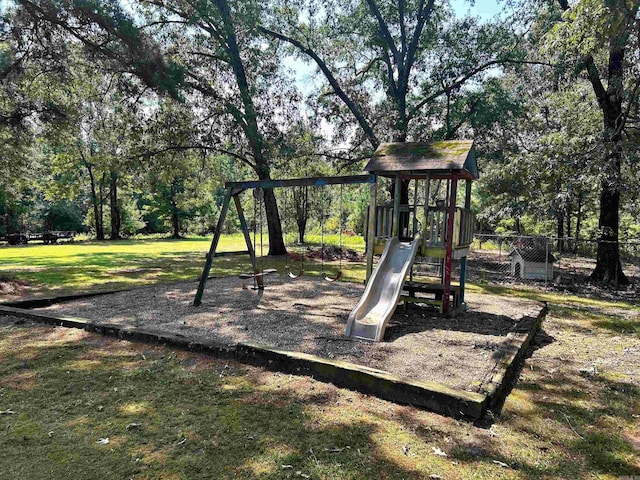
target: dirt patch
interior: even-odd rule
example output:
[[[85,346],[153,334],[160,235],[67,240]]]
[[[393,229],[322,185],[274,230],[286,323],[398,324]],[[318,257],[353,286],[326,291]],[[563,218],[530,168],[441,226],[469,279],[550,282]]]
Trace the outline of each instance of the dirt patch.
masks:
[[[332,261],[341,259],[347,261],[362,261],[364,258],[364,254],[354,251],[356,250],[345,248],[341,248],[338,246],[326,246],[323,248],[317,249],[313,249],[309,247],[304,255],[305,257],[319,260]],[[296,254],[298,260],[302,255],[300,254]]]
[[[475,392],[503,355],[507,335],[524,315],[537,314],[541,305],[528,300],[485,295],[470,295],[467,299],[470,310],[454,318],[444,318],[428,308],[415,307],[406,311],[400,306],[391,321],[382,344],[344,338],[347,316],[362,294],[363,286],[342,282],[328,283],[316,278],[306,278],[293,281],[275,274],[269,278],[267,288],[262,291],[242,289],[242,282],[234,276],[209,281],[201,306],[193,308],[192,303],[197,285],[193,283],[164,285],[59,304],[37,310],[58,316],[72,316],[90,319],[98,322],[148,328],[182,335],[189,338],[211,339],[228,343],[253,342],[285,350],[302,352],[330,359],[337,359],[386,371],[407,378],[435,382]]]
[[[0,301],[7,301],[13,299],[22,295],[27,291],[28,283],[23,281],[19,281],[11,279],[0,277]]]

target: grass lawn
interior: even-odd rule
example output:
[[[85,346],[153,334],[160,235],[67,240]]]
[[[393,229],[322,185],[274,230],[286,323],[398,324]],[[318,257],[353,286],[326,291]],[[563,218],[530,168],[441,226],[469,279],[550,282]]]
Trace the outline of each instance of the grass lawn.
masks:
[[[0,317],[0,479],[108,479],[311,478],[315,479],[614,478],[640,476],[640,310],[637,303],[501,288],[500,293],[549,301],[550,313],[501,415],[478,426],[324,384],[307,377],[286,375],[199,355],[111,339],[80,331],[18,322],[13,317]],[[125,275],[115,284],[122,285],[196,277],[207,243],[203,240],[128,242],[0,249],[0,275],[11,272],[20,278],[41,282],[40,292],[62,287],[47,284],[47,278],[64,280],[66,288],[101,288],[111,283],[108,270],[139,269],[140,278]],[[166,267],[176,264],[190,274],[182,277]],[[222,266],[237,274],[236,264],[225,258]],[[30,261],[42,268],[29,278]],[[235,250],[234,239],[225,239],[224,246]],[[68,267],[64,258],[86,263]],[[84,282],[75,280],[85,268],[88,272]],[[356,265],[356,279],[363,267]]]
[[[33,244],[19,247],[0,246],[0,279],[4,278],[29,283],[28,294],[33,296],[70,294],[80,292],[124,288],[147,285],[160,282],[171,282],[195,279],[201,274],[207,252],[210,246],[211,237],[199,237],[177,240],[163,239],[107,241],[101,242],[71,242],[54,245]],[[248,255],[215,258],[211,275],[233,275],[252,270]],[[243,250],[247,247],[241,234],[223,235],[218,246],[218,252]],[[351,263],[342,279],[349,281],[364,281],[364,263]],[[285,269],[285,259],[258,258],[258,264],[263,268],[277,268],[282,274]],[[361,238],[344,236],[343,247],[363,251],[364,244]],[[305,273],[311,275],[320,275],[321,261],[306,260]],[[316,235],[307,235],[307,242],[314,248],[319,248],[321,238]],[[339,261],[326,263],[325,271],[332,276],[338,267]],[[325,237],[325,245],[339,245],[339,238],[334,235]],[[291,262],[293,271],[299,268],[299,262]],[[268,244],[265,240],[263,247],[264,256],[268,251]],[[259,242],[256,249],[260,255]]]

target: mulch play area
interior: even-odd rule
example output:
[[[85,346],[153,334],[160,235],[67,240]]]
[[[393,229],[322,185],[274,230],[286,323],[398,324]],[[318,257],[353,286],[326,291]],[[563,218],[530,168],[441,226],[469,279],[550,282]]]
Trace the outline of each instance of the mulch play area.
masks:
[[[363,285],[343,282],[328,283],[319,278],[307,277],[294,280],[278,275],[271,275],[263,291],[242,288],[242,281],[235,277],[216,278],[209,281],[200,307],[191,306],[198,283],[192,282],[157,286],[57,303],[31,312],[58,318],[69,317],[85,319],[94,324],[116,325],[124,330],[136,329],[166,333],[187,340],[229,345],[260,345],[278,352],[297,352],[326,360],[329,365],[356,365],[373,374],[388,374],[392,384],[402,381],[420,386],[435,385],[437,391],[456,392],[466,402],[504,390],[502,383],[539,326],[545,312],[544,304],[524,299],[474,294],[467,294],[468,311],[453,318],[438,316],[432,309],[413,306],[406,310],[400,305],[386,331],[382,344],[344,338],[345,324],[350,311],[358,301],[363,290]],[[483,413],[490,402],[482,401]]]

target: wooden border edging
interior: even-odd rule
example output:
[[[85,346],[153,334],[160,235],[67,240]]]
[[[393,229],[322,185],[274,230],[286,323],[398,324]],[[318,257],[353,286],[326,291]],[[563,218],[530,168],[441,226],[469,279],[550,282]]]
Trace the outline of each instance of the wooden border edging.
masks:
[[[419,382],[394,375],[384,371],[340,361],[327,359],[303,353],[279,350],[266,346],[249,343],[239,343],[237,347],[236,356],[239,361],[290,373],[308,375],[319,380],[329,382],[335,385],[371,394],[389,401],[417,406],[452,417],[465,417],[477,419],[486,413],[487,395],[451,388],[435,382]]]
[[[490,410],[500,406],[504,401],[516,378],[519,368],[531,342],[540,329],[543,321],[548,311],[548,306],[546,302],[542,302],[542,307],[537,312],[532,311],[525,315],[521,319],[507,336],[505,347],[506,353],[497,363],[492,371],[488,381],[481,386],[481,391],[488,397]]]
[[[23,309],[40,308],[50,306],[59,303],[75,300],[111,294],[123,292],[131,290],[130,288],[126,288],[122,289],[106,291],[91,292],[76,294],[66,295],[55,297],[33,298],[22,300],[11,301],[0,303],[0,306],[19,308]]]
[[[318,380],[332,383],[338,386],[376,395],[383,399],[425,408],[445,415],[460,418],[480,419],[486,412],[491,399],[488,395],[455,389],[433,382],[420,382],[407,379],[382,371],[341,361],[336,361],[302,353],[279,350],[266,346],[250,343],[227,344],[199,339],[191,340],[181,335],[147,329],[108,324],[103,324],[80,318],[49,316],[10,306],[0,305],[0,314],[23,318],[50,325],[81,329],[126,340],[159,344],[222,358],[227,358],[273,370],[296,374],[308,375]]]

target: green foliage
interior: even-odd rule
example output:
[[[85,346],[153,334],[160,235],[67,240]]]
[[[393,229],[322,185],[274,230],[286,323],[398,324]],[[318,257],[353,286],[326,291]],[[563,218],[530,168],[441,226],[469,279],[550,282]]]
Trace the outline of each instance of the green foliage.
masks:
[[[121,232],[127,236],[133,235],[143,229],[145,225],[145,223],[142,218],[142,213],[138,208],[137,204],[133,198],[127,198],[126,201],[121,202],[120,208],[121,222]]]
[[[56,202],[49,204],[45,209],[43,213],[43,229],[46,231],[50,230],[61,231],[70,231],[79,232],[83,230],[83,217],[82,213],[78,207],[78,203],[63,199]]]

